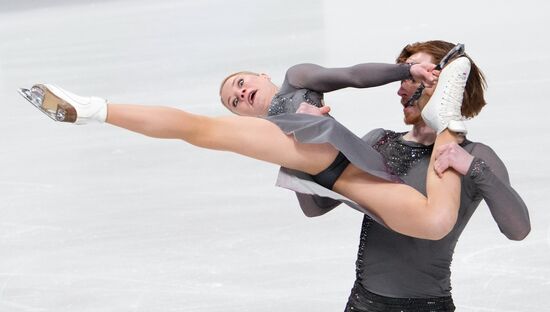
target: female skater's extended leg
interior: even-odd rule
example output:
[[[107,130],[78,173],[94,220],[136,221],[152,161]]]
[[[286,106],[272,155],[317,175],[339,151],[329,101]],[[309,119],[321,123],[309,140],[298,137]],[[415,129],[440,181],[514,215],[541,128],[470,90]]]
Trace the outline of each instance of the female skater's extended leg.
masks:
[[[271,122],[261,118],[236,116],[211,117],[193,114],[177,109],[168,107],[119,104],[109,104],[106,122],[119,127],[149,136],[158,138],[181,139],[189,143],[200,147],[217,150],[229,151],[260,160],[309,173],[318,173],[327,167],[334,159],[338,152],[328,144],[301,144],[289,136],[283,133],[279,127]]]
[[[231,116],[215,118],[191,114],[177,109],[167,107],[109,104],[107,118],[108,123],[152,137],[182,139],[197,146],[212,149],[230,151],[254,158],[305,172],[314,175],[325,169],[334,159],[339,151],[327,144],[303,144],[298,142],[291,136],[284,134],[279,127],[269,121],[260,118]],[[366,207],[379,216],[393,230],[411,236],[430,239],[437,239],[445,235],[454,224],[458,207],[458,195],[460,188],[458,175],[448,171],[440,179],[433,171],[428,174],[428,199],[409,186],[386,181],[367,174],[350,164],[336,183],[333,189]],[[446,130],[438,138],[436,145],[445,144],[456,139]]]
[[[85,122],[88,115],[90,120],[105,121],[114,125],[152,137],[181,139],[198,146],[211,149],[230,151],[315,175],[327,168],[335,158],[338,152],[330,144],[302,144],[285,134],[278,126],[267,120],[258,118],[232,116],[215,118],[191,114],[174,108],[146,106],[108,104],[97,98],[82,98],[59,88],[46,86],[44,96],[52,98],[55,104],[60,101],[88,112],[82,115],[76,108],[75,123]],[[422,238],[437,239],[447,234],[455,223],[458,206],[458,195],[460,187],[457,175],[449,171],[439,179],[432,170],[428,174],[427,188],[429,200],[411,187],[382,180],[359,170],[350,164],[334,186],[334,190],[346,196],[375,213],[393,229],[401,233]],[[450,142],[455,139],[451,133],[445,131],[437,137],[436,146]]]
[[[411,236],[428,239],[440,239],[450,232],[457,220],[461,189],[460,176],[454,170],[446,170],[440,178],[433,170],[428,170],[426,187],[427,198],[406,184],[392,183],[373,176],[350,164],[336,182],[333,189],[337,192],[355,201],[362,206],[367,208],[385,222],[388,227],[400,233]],[[438,137],[435,144],[437,146],[457,141],[457,136],[449,131],[444,131]],[[431,158],[429,168],[433,168],[435,153]]]

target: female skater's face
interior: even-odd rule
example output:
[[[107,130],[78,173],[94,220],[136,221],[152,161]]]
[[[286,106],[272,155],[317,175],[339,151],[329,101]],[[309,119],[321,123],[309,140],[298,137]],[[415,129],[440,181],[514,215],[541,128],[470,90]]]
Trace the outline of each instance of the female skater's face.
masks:
[[[246,116],[260,117],[267,115],[268,108],[274,96],[278,90],[277,86],[272,83],[269,76],[262,74],[257,75],[246,73],[237,73],[227,79],[221,88],[220,96],[223,104],[232,112],[239,115]]]
[[[402,82],[397,94],[401,97],[401,103],[403,106],[404,120],[405,124],[413,125],[423,121],[421,115],[421,111],[432,94],[435,87],[425,88],[420,99],[412,106],[404,106],[420,84],[408,79],[400,81]],[[410,56],[406,61],[406,63],[412,63],[433,62],[431,55],[424,52],[419,52]]]

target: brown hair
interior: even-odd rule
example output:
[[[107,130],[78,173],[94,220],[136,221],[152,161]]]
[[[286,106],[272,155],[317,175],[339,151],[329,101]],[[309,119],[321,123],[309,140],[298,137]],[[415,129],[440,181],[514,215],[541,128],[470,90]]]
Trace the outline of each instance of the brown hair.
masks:
[[[461,111],[463,116],[470,118],[476,116],[486,104],[484,97],[484,91],[487,86],[484,74],[482,72],[468,55],[466,54],[471,63],[471,68],[465,89],[463,102]],[[398,63],[405,63],[408,58],[412,55],[421,52],[423,52],[431,55],[435,64],[439,63],[444,56],[456,45],[449,42],[438,40],[434,40],[430,41],[413,43],[405,46],[395,61]]]
[[[237,75],[254,75],[259,76],[260,74],[254,72],[248,71],[238,71],[240,72],[235,72],[229,75],[224,79],[220,85],[219,91],[220,99],[222,103],[224,106],[225,107],[229,109],[223,101],[223,97],[222,99],[221,96],[222,89],[225,83],[231,78]]]

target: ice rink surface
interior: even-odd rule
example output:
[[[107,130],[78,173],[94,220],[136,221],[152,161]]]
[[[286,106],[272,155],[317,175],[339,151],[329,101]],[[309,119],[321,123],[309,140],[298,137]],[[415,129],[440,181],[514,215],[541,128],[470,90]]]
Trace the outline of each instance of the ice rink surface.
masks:
[[[80,127],[52,122],[17,95],[16,88],[39,82],[55,83],[79,94],[103,96],[114,102],[168,105],[207,115],[226,115],[217,96],[220,81],[227,73],[243,69],[269,73],[279,85],[287,68],[295,63],[312,62],[327,66],[345,66],[368,61],[392,62],[405,43],[434,39],[465,43],[468,52],[487,75],[489,104],[479,117],[469,122],[470,139],[489,144],[507,164],[513,185],[529,206],[533,230],[523,242],[509,241],[501,234],[484,203],[478,208],[457,246],[452,267],[453,294],[458,311],[547,311],[550,286],[549,174],[550,134],[548,93],[550,65],[548,34],[550,4],[546,1],[465,1],[448,4],[438,1],[292,1],[288,0],[120,1],[1,1],[0,6],[0,91],[2,110],[0,125],[0,311],[342,311],[354,280],[354,267],[362,215],[344,205],[321,218],[309,219],[302,215],[292,192],[273,187],[278,168],[228,153],[201,150],[182,142],[155,140],[105,125]],[[360,135],[379,127],[405,131],[396,83],[376,89],[339,91],[326,97],[334,116]]]

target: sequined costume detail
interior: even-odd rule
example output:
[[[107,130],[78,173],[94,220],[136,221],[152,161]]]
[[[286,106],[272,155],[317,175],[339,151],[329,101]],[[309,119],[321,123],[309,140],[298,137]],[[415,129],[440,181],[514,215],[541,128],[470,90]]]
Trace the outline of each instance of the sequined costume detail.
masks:
[[[407,175],[408,171],[426,156],[431,155],[432,149],[431,147],[405,145],[400,142],[403,133],[398,133],[391,131],[385,131],[385,133],[379,141],[374,146],[373,144],[374,149],[381,153],[384,158],[387,167],[390,172],[401,177]]]
[[[362,227],[360,235],[360,240],[357,257],[356,264],[356,277],[357,281],[361,281],[364,275],[365,268],[364,268],[366,256],[366,248],[369,229],[372,224],[373,220],[369,216],[365,215],[363,218]]]
[[[470,178],[474,180],[481,176],[488,167],[486,163],[481,159],[477,158],[474,158],[471,165],[470,174]]]
[[[295,113],[299,107],[301,103],[306,102],[317,107],[322,107],[322,94],[306,89],[302,89],[292,93],[281,94],[279,93],[274,96],[268,110],[268,116],[273,116],[282,114],[287,113]]]

